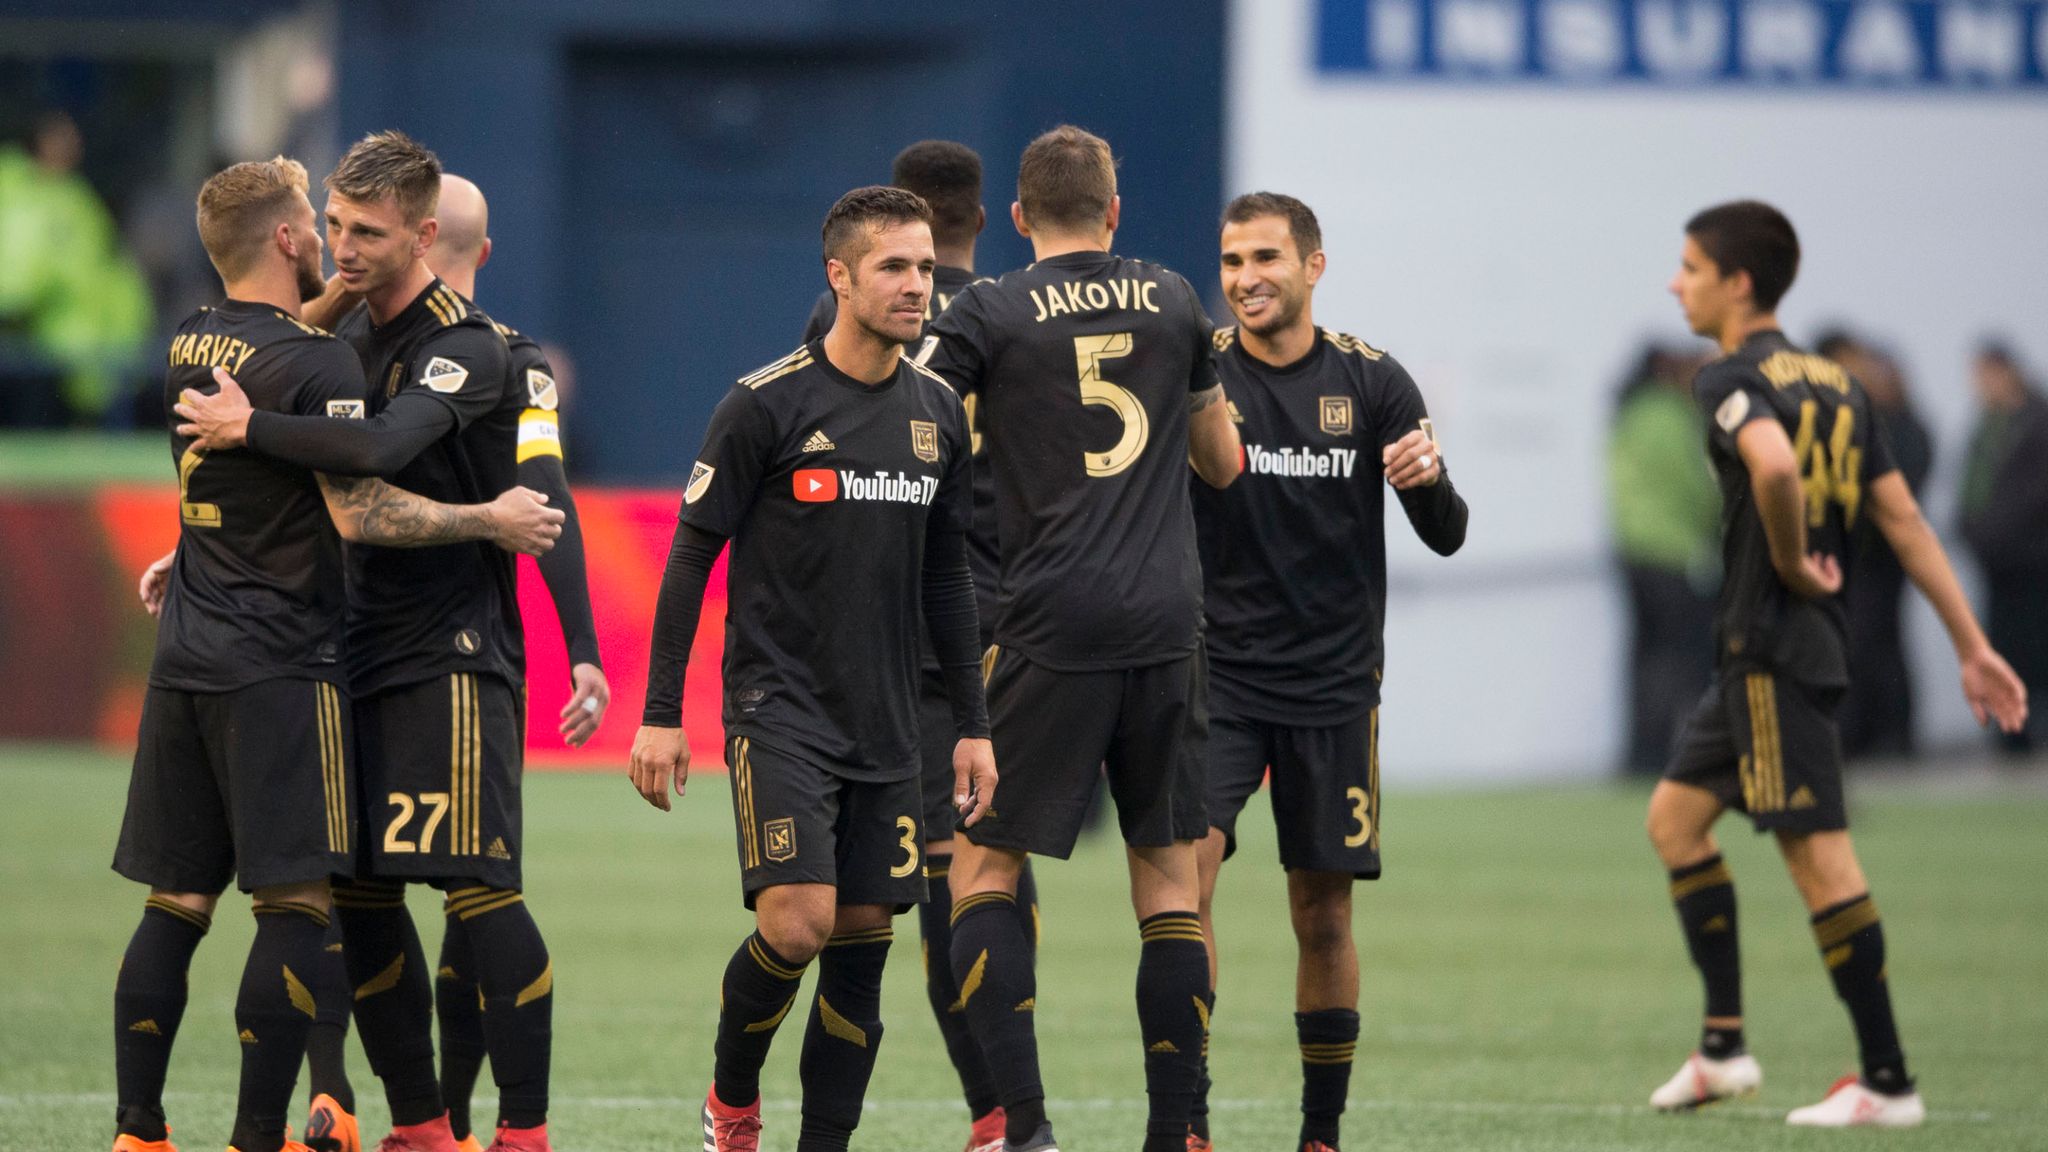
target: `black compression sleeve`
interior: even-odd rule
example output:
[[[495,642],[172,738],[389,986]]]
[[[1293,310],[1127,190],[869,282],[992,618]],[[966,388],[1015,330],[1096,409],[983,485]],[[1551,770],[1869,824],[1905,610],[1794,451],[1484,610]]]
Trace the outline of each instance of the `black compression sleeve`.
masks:
[[[519,464],[518,483],[547,495],[549,507],[562,511],[566,518],[554,547],[537,559],[538,567],[550,593],[563,634],[570,663],[601,666],[590,601],[585,557],[577,509],[559,456],[540,453]]]
[[[680,727],[684,677],[699,621],[703,597],[714,564],[727,539],[679,522],[662,582],[655,614],[646,700],[642,718],[643,726]]]
[[[1459,550],[1465,540],[1469,516],[1468,505],[1458,495],[1445,469],[1435,485],[1401,490],[1397,494],[1412,527],[1421,541],[1439,555],[1448,556]]]
[[[921,580],[924,615],[931,646],[942,670],[957,732],[963,738],[987,738],[990,731],[983,690],[979,653],[979,629],[973,580],[968,566],[965,532],[941,529],[928,533]]]
[[[455,424],[454,412],[437,400],[408,393],[396,398],[382,414],[368,421],[314,416],[295,416],[261,410],[250,413],[246,435],[247,446],[251,451],[316,471],[338,475],[387,477],[396,473]]]

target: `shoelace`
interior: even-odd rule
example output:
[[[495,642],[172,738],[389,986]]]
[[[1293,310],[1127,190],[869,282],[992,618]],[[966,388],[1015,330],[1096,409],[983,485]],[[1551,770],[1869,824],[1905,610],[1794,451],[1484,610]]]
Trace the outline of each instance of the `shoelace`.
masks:
[[[729,1152],[758,1152],[759,1135],[762,1125],[760,1116],[751,1114],[727,1117],[713,1115],[713,1128],[719,1146]]]

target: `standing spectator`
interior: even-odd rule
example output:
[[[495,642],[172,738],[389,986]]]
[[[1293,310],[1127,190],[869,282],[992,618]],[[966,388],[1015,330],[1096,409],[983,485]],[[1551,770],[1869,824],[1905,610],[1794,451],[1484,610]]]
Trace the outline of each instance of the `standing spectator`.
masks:
[[[1711,634],[1718,577],[1717,535],[1720,499],[1703,450],[1704,426],[1690,394],[1691,377],[1701,362],[1697,355],[1661,346],[1648,347],[1622,389],[1609,444],[1609,487],[1617,550],[1627,581],[1633,629],[1627,771],[1652,775],[1664,768],[1677,727],[1712,680]]]
[[[1912,683],[1903,645],[1902,618],[1905,572],[1871,519],[1861,516],[1852,527],[1850,576],[1845,590],[1851,682],[1838,713],[1843,752],[1849,758],[1911,755],[1915,748]],[[1840,364],[1864,385],[1871,407],[1902,476],[1917,499],[1933,464],[1933,443],[1928,429],[1913,410],[1902,374],[1892,356],[1839,328],[1821,336],[1815,350]]]
[[[2000,746],[2018,755],[2032,751],[2043,732],[2043,685],[2048,683],[2048,401],[2028,383],[2014,354],[2000,342],[1988,341],[1977,354],[1973,378],[1982,411],[1969,448],[1962,497],[1962,532],[1985,577],[1989,594],[1987,629],[1993,646],[2007,654],[2015,670],[2029,685],[2031,715],[2023,732],[2000,736]]]

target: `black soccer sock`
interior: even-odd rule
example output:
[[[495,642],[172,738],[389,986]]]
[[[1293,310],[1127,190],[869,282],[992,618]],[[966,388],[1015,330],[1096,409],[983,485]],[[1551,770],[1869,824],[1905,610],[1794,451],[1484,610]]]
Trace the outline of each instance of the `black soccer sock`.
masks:
[[[317,1014],[316,998],[305,980],[319,967],[330,918],[326,910],[294,900],[256,903],[256,927],[235,1006],[235,1022],[242,1047],[240,1086],[231,1146],[242,1152],[278,1152],[283,1147],[288,1112],[310,1029]]]
[[[873,1071],[883,1033],[880,1008],[883,974],[894,931],[886,925],[875,929],[832,936],[821,954],[814,1003],[801,1054],[802,1118],[797,1152],[844,1152],[859,1121],[865,1093]]]
[[[1189,1133],[1206,1140],[1210,1137],[1208,1098],[1213,1085],[1209,1073],[1209,1044],[1210,1026],[1216,1001],[1216,992],[1212,987],[1203,994],[1203,1037],[1195,1093],[1190,1106]]]
[[[714,1089],[720,1102],[730,1107],[746,1107],[759,1099],[759,1072],[777,1031],[794,1002],[806,965],[795,965],[781,958],[757,932],[744,940],[727,965],[721,987],[721,1006],[714,1052]]]
[[[483,889],[480,893],[452,900],[450,907],[469,935],[483,1001],[482,1025],[499,1099],[498,1125],[516,1129],[533,1128],[545,1123],[548,1105],[552,1031],[553,981],[551,960],[544,941],[520,893],[510,889]]]
[[[1015,907],[1018,917],[1026,932],[1034,960],[1040,941],[1040,919],[1038,893],[1031,861],[1027,856],[1018,875]]]
[[[999,1105],[995,1081],[968,1024],[951,965],[951,898],[947,880],[951,857],[930,857],[928,901],[918,906],[925,987],[934,1016],[972,1117],[979,1120]]]
[[[114,1032],[117,1081],[117,1131],[149,1142],[166,1139],[162,1094],[172,1048],[187,1000],[187,975],[191,957],[210,926],[210,916],[151,895],[123,957],[116,981]]]
[[[1204,1037],[1208,986],[1207,952],[1197,913],[1175,911],[1148,916],[1139,923],[1142,940],[1136,990],[1149,1108],[1145,1152],[1183,1152],[1200,1068],[1200,1054]]]
[[[472,1133],[470,1106],[474,1086],[487,1051],[481,993],[473,960],[474,950],[465,923],[454,910],[456,900],[489,891],[481,886],[469,886],[449,893],[444,904],[445,927],[435,985],[435,1013],[437,1018],[442,1092],[449,1113],[451,1128],[458,1141]]]
[[[952,964],[960,991],[960,1003],[997,1084],[999,1099],[1006,1112],[1006,1137],[1014,1144],[1026,1143],[1046,1118],[1035,1034],[1035,981],[1032,947],[1012,894],[983,891],[955,901],[952,913]]]
[[[1316,1140],[1335,1148],[1339,1142],[1340,1118],[1345,1108],[1359,1027],[1359,1013],[1345,1009],[1323,1009],[1309,1012],[1296,1012],[1295,1019],[1303,1079],[1301,1111],[1303,1116],[1297,1147]]]
[[[1883,931],[1877,908],[1866,893],[1823,910],[1812,917],[1813,930],[1837,994],[1849,1011],[1857,1038],[1865,1083],[1875,1091],[1899,1095],[1911,1091],[1914,1083],[1907,1072],[1889,996]]]
[[[441,1116],[445,1110],[435,1069],[432,1030],[432,990],[423,949],[405,904],[402,882],[371,880],[335,884],[334,904],[343,927],[344,953],[353,999],[353,1012],[366,1056],[383,1085],[393,1126],[423,1123]]]
[[[353,998],[348,978],[339,918],[334,917],[323,940],[321,957],[308,982],[315,996],[317,1012],[307,1040],[309,1096],[329,1095],[345,1111],[354,1114],[355,1100],[346,1069],[345,1044]]]
[[[1737,927],[1737,908],[1732,876],[1719,853],[1703,862],[1670,871],[1670,891],[1691,957],[1702,978],[1705,991],[1705,1017],[1742,1017],[1741,977]],[[1740,1027],[1703,1029],[1701,1053],[1713,1059],[1727,1059],[1744,1051]]]

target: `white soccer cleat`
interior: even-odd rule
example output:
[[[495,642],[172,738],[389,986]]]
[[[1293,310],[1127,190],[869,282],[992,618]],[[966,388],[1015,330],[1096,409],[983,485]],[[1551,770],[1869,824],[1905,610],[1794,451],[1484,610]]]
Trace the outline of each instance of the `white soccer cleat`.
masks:
[[[1920,1126],[1925,1120],[1926,1110],[1919,1094],[1914,1092],[1894,1096],[1877,1092],[1866,1086],[1855,1076],[1846,1076],[1836,1082],[1822,1102],[1794,1110],[1786,1118],[1788,1125],[1818,1127],[1841,1127],[1866,1126],[1903,1128]]]
[[[1754,1057],[1746,1053],[1723,1060],[1710,1059],[1695,1050],[1672,1078],[1652,1093],[1650,1103],[1662,1111],[1690,1110],[1727,1098],[1752,1095],[1759,1091],[1762,1081],[1761,1067]]]

